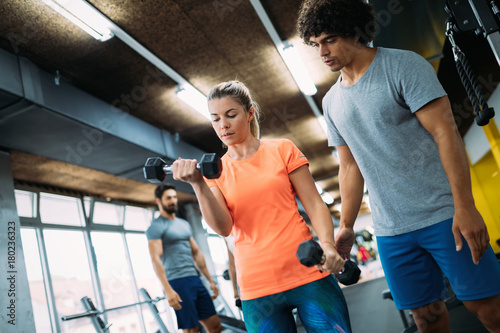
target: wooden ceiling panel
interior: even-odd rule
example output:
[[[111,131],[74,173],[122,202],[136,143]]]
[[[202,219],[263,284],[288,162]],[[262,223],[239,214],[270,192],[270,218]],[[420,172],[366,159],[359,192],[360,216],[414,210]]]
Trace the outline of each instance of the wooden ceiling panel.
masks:
[[[16,151],[12,151],[11,155],[12,171],[14,179],[30,183],[48,185],[76,191],[85,194],[148,205],[155,205],[154,194],[155,185],[136,181],[125,178],[118,177],[102,172],[59,161],[54,160],[39,156]],[[191,202],[195,200],[195,196],[183,193],[179,193],[179,202]]]

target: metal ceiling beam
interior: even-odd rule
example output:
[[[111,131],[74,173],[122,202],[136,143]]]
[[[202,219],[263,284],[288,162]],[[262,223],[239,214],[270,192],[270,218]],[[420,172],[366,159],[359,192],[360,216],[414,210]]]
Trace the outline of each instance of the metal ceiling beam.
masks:
[[[0,147],[21,151],[77,165],[144,182],[142,167],[149,156],[162,156],[168,163],[179,157],[199,159],[205,152],[177,138],[173,135],[108,104],[62,80],[55,80],[54,76],[40,69],[28,60],[0,50],[0,136]],[[192,193],[191,187],[179,185],[185,193]]]

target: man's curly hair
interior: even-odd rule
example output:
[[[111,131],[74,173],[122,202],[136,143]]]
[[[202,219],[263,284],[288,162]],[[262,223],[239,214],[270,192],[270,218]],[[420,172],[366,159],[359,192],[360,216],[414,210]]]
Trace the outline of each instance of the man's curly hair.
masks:
[[[375,17],[372,5],[368,4],[363,0],[304,0],[301,6],[297,23],[297,29],[301,37],[306,44],[309,44],[309,38],[318,36],[323,33],[334,34],[346,38],[352,38],[359,36],[359,42],[366,45],[373,40],[375,32]]]

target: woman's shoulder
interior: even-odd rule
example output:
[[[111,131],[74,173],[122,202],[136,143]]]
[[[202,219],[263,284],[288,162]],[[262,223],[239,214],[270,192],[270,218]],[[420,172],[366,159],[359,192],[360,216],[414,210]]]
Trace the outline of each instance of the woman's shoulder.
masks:
[[[279,138],[275,139],[261,139],[261,144],[264,144],[265,146],[274,147],[294,146],[293,142],[291,140],[284,138]]]

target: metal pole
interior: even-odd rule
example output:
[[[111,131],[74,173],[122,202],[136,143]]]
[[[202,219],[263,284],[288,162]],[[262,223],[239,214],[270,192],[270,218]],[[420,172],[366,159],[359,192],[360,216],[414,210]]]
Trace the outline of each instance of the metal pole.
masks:
[[[161,333],[168,333],[168,330],[160,316],[159,312],[156,306],[153,304],[154,302],[151,298],[149,294],[145,289],[146,288],[140,288],[140,293],[147,304],[151,312],[159,327]],[[156,301],[160,300],[158,297]]]
[[[482,0],[469,0],[470,6],[479,24],[484,35],[488,41],[490,46],[499,65],[500,65],[500,35],[496,21],[491,8],[489,6],[486,1]]]
[[[499,65],[500,65],[500,32],[496,32],[487,36],[487,39],[493,52],[496,59]]]
[[[149,303],[152,302],[159,302],[157,301],[164,299],[162,298],[155,298],[157,299],[133,303],[132,304],[124,305],[112,308],[101,310],[103,311],[98,311],[93,304],[93,302],[91,307],[89,307],[88,311],[78,314],[60,317],[63,321],[67,321],[94,315],[101,315],[107,312],[118,310],[143,304]],[[90,298],[86,296],[84,296],[81,300],[86,299],[86,302],[91,302]]]
[[[122,235],[122,239],[124,246],[127,262],[129,269],[132,274],[132,278],[135,289],[134,292],[134,297],[136,302],[140,302],[140,297],[137,291],[137,282],[131,260],[130,253],[127,240],[126,239],[126,235],[124,232]],[[138,317],[141,326],[142,332],[146,333],[147,332],[141,307],[137,303],[136,311],[139,310]],[[125,206],[125,208],[122,221],[122,225],[124,225],[127,212]]]
[[[105,321],[100,317],[99,318],[99,313],[90,298],[86,296],[84,296],[81,300],[82,303],[84,308],[88,311],[88,316],[90,316],[91,321],[97,333],[106,333],[111,325],[111,324],[106,325]]]
[[[160,317],[159,312],[154,303],[164,299],[159,297],[153,300],[144,288],[141,288],[140,293],[144,299],[144,301],[102,310],[103,311],[98,311],[90,298],[85,295],[81,300],[83,306],[87,311],[83,313],[61,317],[62,322],[86,317],[90,317],[93,325],[97,333],[107,333],[111,324],[106,324],[106,322],[100,316],[107,312],[140,305],[143,304],[147,304],[153,315],[159,327],[161,333],[168,333],[168,330]]]

